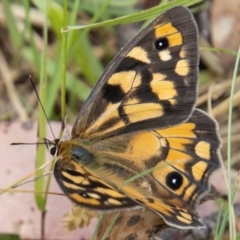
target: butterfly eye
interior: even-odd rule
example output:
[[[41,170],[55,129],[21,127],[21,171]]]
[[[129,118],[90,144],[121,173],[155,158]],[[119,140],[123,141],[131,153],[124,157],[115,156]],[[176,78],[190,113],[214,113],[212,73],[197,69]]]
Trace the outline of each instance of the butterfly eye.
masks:
[[[176,190],[180,188],[183,182],[183,178],[181,174],[177,172],[174,171],[174,172],[169,173],[166,178],[166,182],[167,186],[173,190]]]
[[[167,38],[159,38],[161,39],[157,39],[155,43],[155,48],[160,51],[167,49],[169,46],[169,42]]]
[[[53,141],[47,140],[49,139],[44,138],[44,143],[45,143],[47,148],[48,148],[50,153],[52,156],[56,156],[58,154],[58,150],[60,146],[60,139],[56,139]]]
[[[57,154],[57,148],[58,150],[57,146],[52,146],[49,150],[51,155],[54,156]]]

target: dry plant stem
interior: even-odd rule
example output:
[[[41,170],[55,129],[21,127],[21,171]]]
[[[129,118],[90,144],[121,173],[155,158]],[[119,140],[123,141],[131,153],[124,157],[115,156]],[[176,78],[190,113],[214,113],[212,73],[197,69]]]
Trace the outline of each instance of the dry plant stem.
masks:
[[[17,96],[17,91],[16,91],[12,80],[12,76],[9,68],[2,52],[0,48],[0,62],[1,62],[0,66],[0,70],[2,78],[7,90],[9,98],[21,121],[26,121],[29,119],[24,107]]]
[[[201,59],[209,69],[218,75],[223,75],[223,69],[220,64],[217,56],[216,53],[209,51],[205,51],[200,48],[201,52],[200,50]],[[201,33],[199,37],[199,42],[200,46],[209,47],[211,47],[209,43]]]
[[[230,98],[227,98],[215,107],[212,110],[212,116],[217,117],[221,116],[223,113],[227,113],[228,111]],[[240,101],[240,90],[234,94],[233,101],[233,107],[235,107],[239,105]]]
[[[20,190],[14,189],[10,189],[6,192],[11,193],[18,193],[31,194],[36,193],[36,191],[30,190],[18,189]],[[64,197],[66,196],[62,193],[52,192],[48,191],[50,192],[39,192],[41,191],[37,192],[37,193],[42,194],[55,195]],[[0,187],[0,191],[2,191],[6,189],[1,189]]]
[[[238,163],[240,162],[240,156],[238,155],[236,155],[232,157],[231,160],[231,166],[233,166]],[[225,166],[227,166],[227,164],[225,161]]]
[[[240,140],[240,135],[238,134],[232,134],[231,137],[231,142],[239,142]],[[227,142],[227,137],[222,137],[222,141],[225,145]]]
[[[215,84],[217,83],[210,84],[213,86],[208,86],[207,89],[213,88],[211,90],[212,92],[211,99],[215,99],[224,92],[227,90],[225,89],[229,89],[232,83],[232,79],[227,79],[229,80],[224,80],[223,82],[219,83]],[[207,93],[205,93],[200,96],[199,97],[197,101],[197,106],[201,105],[208,101],[209,95],[210,94],[206,91],[203,91]],[[236,87],[239,83],[240,85],[240,78],[239,76],[236,80]]]
[[[209,87],[209,91],[201,96],[199,98],[197,102],[197,106],[207,102],[208,106],[208,111],[211,115],[215,117],[219,117],[223,113],[228,111],[229,103],[229,98],[226,99],[217,105],[217,106],[213,108],[212,109],[211,100],[216,98],[224,92],[231,86],[232,80],[228,80],[218,84],[211,84]],[[238,105],[240,102],[240,90],[239,90],[234,94],[233,101],[233,107],[238,106]],[[240,77],[238,77],[236,81],[236,85],[240,83]]]
[[[233,124],[234,133],[238,134],[238,133],[240,130],[240,126],[239,122],[235,121]],[[220,130],[221,130],[221,134],[222,136],[226,136],[227,135],[228,131],[227,126],[225,125],[223,125]],[[227,140],[225,139],[226,137],[225,138],[224,137],[225,141],[226,144]],[[234,136],[233,133],[232,136]]]

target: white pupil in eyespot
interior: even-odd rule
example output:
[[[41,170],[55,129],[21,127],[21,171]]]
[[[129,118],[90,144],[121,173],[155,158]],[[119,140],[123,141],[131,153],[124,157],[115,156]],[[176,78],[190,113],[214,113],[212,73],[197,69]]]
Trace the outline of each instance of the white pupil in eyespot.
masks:
[[[174,178],[173,177],[172,182],[175,186],[177,184],[177,180],[178,179]]]

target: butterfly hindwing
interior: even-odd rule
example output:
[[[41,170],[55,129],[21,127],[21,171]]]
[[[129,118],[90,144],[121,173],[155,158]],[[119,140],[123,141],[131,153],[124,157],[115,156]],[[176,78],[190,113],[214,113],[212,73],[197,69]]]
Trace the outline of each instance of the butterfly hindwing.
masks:
[[[77,118],[72,131],[72,136],[84,138],[102,136],[106,134],[114,135],[137,130],[146,129],[150,127],[161,127],[172,126],[183,121],[188,119],[193,109],[197,97],[198,73],[198,34],[196,25],[190,12],[186,9],[182,7],[176,7],[160,16],[141,32],[122,49],[109,65],[96,85],[87,101],[85,103]],[[173,111],[176,117],[172,116]]]

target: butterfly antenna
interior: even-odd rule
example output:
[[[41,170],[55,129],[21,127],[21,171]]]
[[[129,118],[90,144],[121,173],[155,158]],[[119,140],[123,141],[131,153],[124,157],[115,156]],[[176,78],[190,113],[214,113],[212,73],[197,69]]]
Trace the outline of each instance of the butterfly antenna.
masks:
[[[9,144],[11,145],[39,145],[43,144],[46,145],[46,143],[44,142],[30,143],[14,143],[16,142]]]
[[[41,101],[38,93],[34,83],[33,82],[31,75],[29,75],[29,79],[30,79],[32,85],[37,97],[43,112],[45,116],[48,123],[49,127],[54,139],[56,139],[56,138],[52,129],[50,122],[48,118],[45,110]]]

